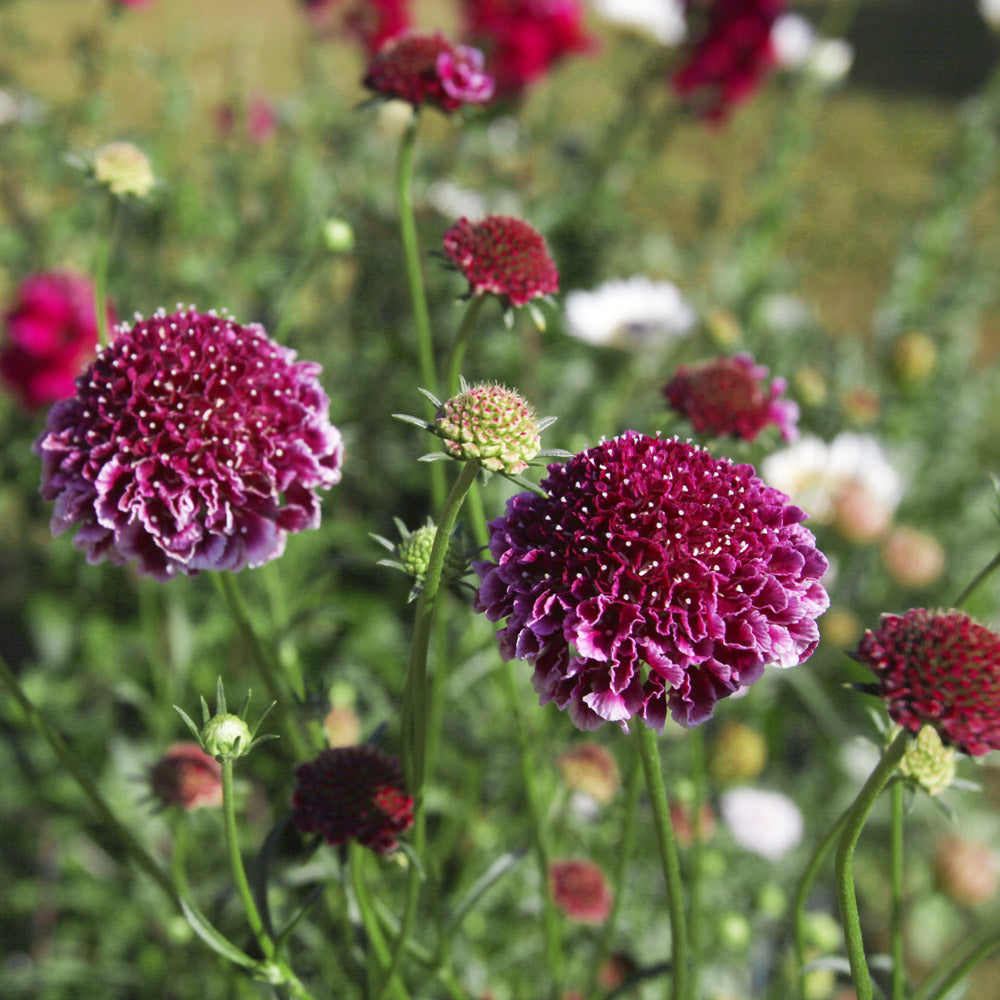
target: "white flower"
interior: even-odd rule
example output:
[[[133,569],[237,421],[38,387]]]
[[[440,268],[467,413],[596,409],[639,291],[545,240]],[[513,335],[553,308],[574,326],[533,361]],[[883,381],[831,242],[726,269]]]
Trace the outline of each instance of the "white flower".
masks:
[[[776,20],[772,29],[771,39],[778,65],[788,70],[802,70],[811,74],[822,83],[835,84],[846,76],[853,62],[853,47],[843,39],[819,38],[811,23],[806,18],[794,13],[786,13]]]
[[[781,793],[747,787],[733,789],[722,794],[720,804],[722,816],[731,834],[738,845],[772,861],[777,860],[800,843],[803,835],[803,818],[800,810],[792,800]]]
[[[828,84],[835,84],[845,78],[850,71],[854,58],[854,49],[845,39],[820,39],[815,46],[808,65],[809,70],[821,81]]]
[[[686,31],[683,0],[593,0],[593,6],[597,14],[606,20],[645,32],[664,45],[677,45],[684,39]]]
[[[994,28],[1000,28],[1000,0],[978,0],[978,4],[979,10],[984,20]]]
[[[695,313],[672,283],[664,281],[655,282],[643,275],[628,279],[610,281],[591,291],[574,290],[567,295],[565,303],[565,326],[568,333],[591,344],[636,349],[653,347],[682,337],[689,333],[695,322]]]

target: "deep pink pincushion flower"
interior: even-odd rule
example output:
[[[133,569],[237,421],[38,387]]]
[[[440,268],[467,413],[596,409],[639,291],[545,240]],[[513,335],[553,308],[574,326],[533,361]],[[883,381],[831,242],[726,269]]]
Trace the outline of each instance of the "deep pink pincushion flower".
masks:
[[[555,294],[559,286],[558,270],[540,233],[527,223],[515,217],[492,215],[477,222],[463,217],[445,233],[443,240],[444,254],[469,282],[469,295],[496,294],[506,307],[524,305],[534,298]]]
[[[474,605],[492,621],[508,620],[498,634],[501,656],[530,661],[542,705],[553,700],[582,729],[596,729],[607,720],[625,723],[635,715],[657,731],[664,726],[667,708],[678,722],[691,728],[710,717],[718,700],[757,680],[768,663],[789,668],[810,656],[820,640],[816,619],[830,603],[820,580],[829,564],[802,523],[806,516],[785,494],[764,484],[749,465],[735,465],[691,444],[628,432],[549,468],[544,497],[527,491],[509,499],[505,514],[490,524],[490,551],[495,561],[473,564],[482,579]]]
[[[18,287],[15,302],[5,316],[3,345],[0,349],[0,375],[25,408],[34,409],[72,396],[75,382],[86,360],[94,354],[98,338],[94,288],[89,278],[69,271],[39,272],[24,279]],[[108,319],[113,322],[113,313],[109,306]]]
[[[710,121],[719,122],[726,118],[731,108],[751,96],[776,60],[770,31],[785,5],[785,0],[686,0],[689,11],[703,11],[705,19],[704,31],[696,36],[688,59],[674,75],[672,81],[675,92],[689,103],[696,113]]]
[[[606,877],[599,867],[590,861],[581,859],[553,860],[549,865],[548,876],[553,899],[557,907],[573,922],[585,924],[600,924],[607,920],[612,907],[613,898]]]
[[[486,51],[489,69],[496,79],[498,93],[505,96],[517,96],[529,85],[550,71],[555,64],[567,55],[591,51],[596,43],[583,29],[583,10],[577,0],[463,0],[464,34]]]
[[[353,839],[381,854],[389,853],[397,847],[397,837],[409,829],[413,822],[413,798],[404,790],[399,760],[368,744],[324,750],[315,760],[301,764],[295,769],[296,783],[292,798],[292,820],[302,833],[321,833],[330,844],[341,844]]]
[[[975,757],[1000,748],[1000,637],[959,610],[936,612],[913,608],[902,615],[884,614],[878,629],[867,631],[854,656],[877,675],[881,695],[893,721],[916,734],[926,724],[935,727],[943,742]]]
[[[178,805],[187,811],[202,807],[216,807],[221,805],[223,800],[222,773],[221,764],[208,754],[196,743],[190,741],[174,744],[152,768],[149,776],[150,788],[154,797],[162,807]]]
[[[483,71],[483,55],[479,50],[466,46],[454,46],[441,33],[425,34],[412,32],[392,38],[382,47],[370,62],[363,80],[365,86],[383,97],[400,99],[418,107],[427,103],[447,112],[455,111],[464,104],[480,104],[488,102],[493,97],[494,85],[493,78]]]
[[[687,418],[698,432],[734,436],[752,442],[764,428],[772,424],[777,426],[784,440],[791,441],[797,438],[798,407],[794,402],[780,398],[787,386],[785,379],[774,378],[769,386],[765,383],[770,373],[765,366],[756,364],[749,354],[742,353],[731,357],[721,357],[693,366],[680,365],[663,390],[673,409]]]
[[[54,405],[34,449],[42,458],[42,497],[56,503],[51,525],[55,534],[77,525],[76,544],[93,564],[107,558],[119,565],[134,559],[139,572],[162,581],[179,574],[258,566],[282,554],[288,533],[319,526],[320,511],[316,488],[333,486],[341,478],[342,438],[328,418],[329,400],[317,379],[319,365],[295,361],[295,353],[271,341],[259,324],[243,326],[224,315],[198,313],[193,308],[168,315],[161,309],[149,319],[119,326],[114,339],[77,379],[75,396]]]

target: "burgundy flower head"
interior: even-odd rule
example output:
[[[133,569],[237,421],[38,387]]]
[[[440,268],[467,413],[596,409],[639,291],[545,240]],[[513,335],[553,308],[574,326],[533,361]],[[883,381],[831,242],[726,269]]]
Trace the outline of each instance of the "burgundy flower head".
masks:
[[[463,0],[465,34],[487,52],[489,69],[496,79],[498,93],[505,96],[517,96],[529,85],[550,71],[554,64],[567,55],[591,51],[596,45],[583,29],[583,11],[577,0]]]
[[[509,620],[498,634],[501,656],[530,661],[542,705],[553,700],[581,729],[594,730],[608,720],[626,724],[634,715],[661,731],[668,707],[678,723],[691,728],[710,717],[718,700],[759,679],[767,663],[789,668],[810,656],[820,640],[816,619],[830,603],[820,580],[829,564],[802,523],[806,516],[785,494],[764,484],[749,466],[716,459],[694,445],[629,432],[549,467],[544,497],[526,491],[508,500],[506,513],[490,524],[490,552],[496,561],[473,564],[482,579],[474,606],[492,621]],[[642,663],[650,668],[644,681]]]
[[[770,33],[775,21],[785,6],[785,0],[686,0],[689,11],[700,10],[704,12],[705,26],[701,34],[697,36],[687,62],[674,74],[672,82],[675,92],[690,104],[697,114],[710,121],[721,122],[727,117],[731,108],[751,96],[776,60]]]
[[[573,922],[587,924],[601,924],[607,919],[612,907],[612,895],[606,879],[600,868],[590,861],[577,859],[551,861],[548,872],[553,900],[558,908]]]
[[[917,734],[925,723],[935,727],[943,742],[975,757],[1000,748],[1000,637],[959,611],[936,612],[913,608],[901,615],[884,614],[878,629],[867,631],[855,654],[857,659],[871,668],[876,675],[891,718],[901,726]]]
[[[149,778],[151,791],[155,799],[164,807],[178,805],[187,811],[202,807],[216,807],[222,805],[223,797],[221,764],[203,750],[196,742],[182,742],[173,745],[151,770]]]
[[[176,575],[260,565],[282,554],[288,533],[319,526],[320,512],[316,488],[333,486],[341,478],[342,442],[328,418],[329,400],[318,381],[319,365],[295,361],[295,352],[273,343],[259,324],[243,326],[224,315],[202,314],[190,309],[118,326],[115,338],[77,379],[75,396],[54,405],[34,448],[42,457],[42,497],[56,503],[51,525],[55,534],[78,525],[75,543],[94,564],[106,558],[119,565],[134,559],[139,572],[163,581]]]
[[[469,282],[469,295],[495,294],[500,297],[505,307],[524,305],[534,298],[554,294],[558,291],[559,273],[540,233],[527,223],[515,217],[492,215],[476,222],[463,217],[444,234],[443,245],[444,253]]]
[[[89,278],[67,271],[39,272],[25,279],[18,288],[15,302],[5,317],[4,343],[0,351],[0,375],[25,408],[34,409],[73,395],[75,381],[87,359],[94,355],[98,339],[94,288]],[[109,324],[115,320],[110,306],[108,312]]]
[[[798,407],[794,402],[779,398],[788,385],[784,379],[775,378],[768,389],[766,382],[769,372],[765,366],[756,364],[749,354],[742,353],[731,357],[720,357],[696,366],[680,366],[662,391],[673,409],[688,419],[698,432],[716,435],[730,435],[752,442],[764,428],[772,424],[777,426],[784,440],[791,441],[797,438]]]
[[[466,104],[487,103],[493,96],[494,86],[493,79],[483,71],[483,57],[481,51],[467,46],[454,46],[440,33],[429,34],[409,33],[391,39],[382,47],[370,62],[363,80],[365,86],[384,97],[400,99],[418,107],[426,102],[448,113]]]
[[[321,833],[330,844],[337,845],[353,839],[381,854],[389,853],[397,847],[397,836],[410,828],[413,822],[413,799],[403,788],[400,764],[397,758],[386,754],[369,744],[324,750],[315,760],[301,764],[295,769],[296,783],[292,798],[293,822],[302,833]]]
[[[325,35],[345,34],[359,41],[370,55],[374,55],[389,39],[401,34],[411,28],[410,0],[303,0],[306,12],[318,31]]]

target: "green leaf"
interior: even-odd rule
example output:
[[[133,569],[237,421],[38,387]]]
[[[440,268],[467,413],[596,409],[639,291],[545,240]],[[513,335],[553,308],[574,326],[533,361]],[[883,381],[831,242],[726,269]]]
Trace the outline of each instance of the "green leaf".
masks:
[[[199,938],[213,950],[234,964],[254,971],[259,963],[247,955],[221,934],[195,906],[181,897],[180,902],[183,913],[189,924]]]
[[[527,852],[523,850],[509,852],[498,858],[474,884],[465,899],[460,903],[446,923],[443,932],[444,937],[448,937],[456,930],[467,915],[486,892],[504,876],[515,869]]]

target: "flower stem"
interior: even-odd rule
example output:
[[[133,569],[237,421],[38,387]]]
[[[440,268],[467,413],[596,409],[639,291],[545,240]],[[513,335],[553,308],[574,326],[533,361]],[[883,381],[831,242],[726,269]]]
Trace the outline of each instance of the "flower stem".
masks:
[[[110,256],[118,219],[118,199],[108,194],[109,204],[107,214],[108,222],[106,230],[99,242],[95,267],[95,306],[99,343],[102,348],[108,346],[110,340],[109,333],[107,302],[107,290]]]
[[[673,831],[658,749],[656,733],[647,727],[642,720],[636,719],[634,723],[637,733],[646,785],[653,813],[658,848],[665,881],[671,930],[672,948],[671,960],[672,988],[669,1000],[688,1000],[688,949],[681,878],[677,847]]]
[[[858,1000],[873,1000],[872,984],[865,955],[853,875],[853,855],[861,832],[875,802],[894,772],[906,750],[909,737],[908,731],[901,730],[884,753],[881,760],[862,788],[850,809],[838,841],[835,856],[835,867],[837,894],[854,986]]]
[[[473,295],[469,300],[449,355],[447,369],[447,391],[450,397],[458,393],[460,386],[460,371],[465,352],[471,333],[475,326],[479,314],[486,299],[485,295]]]
[[[891,786],[891,937],[892,973],[891,995],[893,1000],[905,1000],[906,990],[905,960],[903,930],[903,912],[904,840],[903,836],[904,814],[904,788],[902,782],[897,780]]]
[[[121,840],[135,864],[153,880],[166,894],[179,910],[180,901],[170,877],[124,824],[120,822],[109,807],[87,769],[83,758],[72,751],[59,731],[47,721],[44,715],[27,696],[18,679],[4,659],[0,656],[0,679],[9,689],[27,718],[46,741],[61,764],[77,783],[89,801],[104,826]]]
[[[960,608],[971,595],[1000,565],[1000,553],[998,553],[973,579],[960,594],[956,599],[953,605],[956,609]]]
[[[690,871],[688,883],[690,950],[692,967],[690,990],[692,998],[700,996],[700,968],[703,940],[701,892],[702,812],[706,796],[705,751],[703,731],[699,725],[689,735],[689,743],[691,750],[691,774],[694,790],[691,806],[692,841],[690,855]]]

